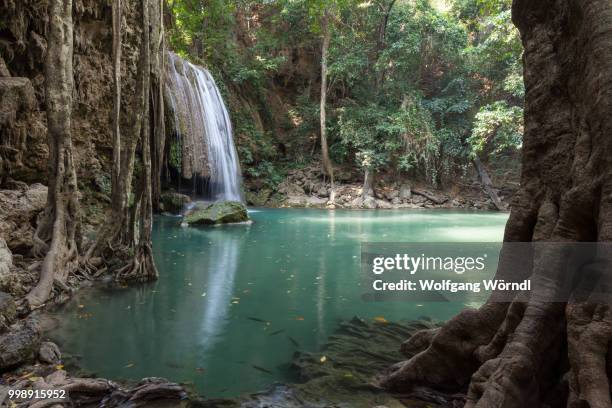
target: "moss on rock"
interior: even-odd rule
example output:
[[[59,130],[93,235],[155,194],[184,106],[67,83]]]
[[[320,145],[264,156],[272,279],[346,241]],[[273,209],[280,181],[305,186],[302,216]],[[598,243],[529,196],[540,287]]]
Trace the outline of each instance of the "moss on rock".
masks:
[[[243,203],[234,201],[225,201],[227,202],[204,203],[198,203],[191,209],[188,212],[183,219],[183,222],[189,225],[213,225],[244,222],[249,221],[247,210]]]

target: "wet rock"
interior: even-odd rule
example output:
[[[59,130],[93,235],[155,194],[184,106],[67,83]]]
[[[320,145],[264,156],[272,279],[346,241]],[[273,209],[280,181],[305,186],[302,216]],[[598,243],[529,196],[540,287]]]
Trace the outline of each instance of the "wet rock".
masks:
[[[55,343],[51,342],[43,342],[40,347],[38,356],[40,361],[44,363],[49,364],[55,365],[60,363],[61,359],[61,353],[59,347]]]
[[[232,201],[225,202],[205,203],[198,203],[191,209],[187,213],[183,218],[183,222],[189,225],[212,225],[244,222],[249,221],[247,210],[243,203]]]
[[[7,333],[0,335],[0,371],[13,367],[26,362],[34,358],[38,351],[40,342],[39,334],[31,324],[25,322],[13,326]]]
[[[181,213],[184,208],[187,204],[191,202],[191,198],[189,196],[175,192],[169,191],[162,193],[160,198],[161,200],[162,210],[168,212],[175,214]]]
[[[16,306],[14,300],[12,296],[4,292],[0,292],[0,334],[6,331],[10,325],[14,323],[16,316]]]

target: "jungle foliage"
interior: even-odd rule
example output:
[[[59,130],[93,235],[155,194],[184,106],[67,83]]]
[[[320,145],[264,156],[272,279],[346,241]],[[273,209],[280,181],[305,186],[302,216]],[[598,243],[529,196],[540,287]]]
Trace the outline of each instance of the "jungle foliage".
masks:
[[[522,77],[522,47],[518,33],[511,21],[510,0],[458,0],[452,1],[394,0],[168,0],[171,47],[187,58],[205,65],[224,82],[238,136],[239,155],[247,174],[277,180],[280,168],[319,160],[318,151],[321,47],[324,16],[329,16],[328,28],[331,32],[328,56],[326,131],[332,162],[366,170],[417,177],[435,184],[444,183],[444,177],[463,172],[476,156],[495,167],[496,162],[521,147],[524,88]],[[270,92],[281,93],[285,109],[281,119],[268,101]],[[262,118],[263,126],[254,122],[252,109]],[[287,135],[294,148],[284,151]],[[250,109],[238,101],[250,99]]]

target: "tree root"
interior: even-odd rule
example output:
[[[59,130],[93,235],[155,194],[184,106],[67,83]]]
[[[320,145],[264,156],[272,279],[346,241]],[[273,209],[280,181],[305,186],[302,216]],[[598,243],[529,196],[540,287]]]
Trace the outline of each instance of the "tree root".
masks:
[[[462,312],[435,332],[428,331],[423,334],[417,334],[410,339],[402,346],[404,350],[412,352],[420,351],[409,360],[398,364],[391,368],[391,372],[384,375],[380,382],[382,387],[395,392],[402,392],[416,385],[433,386],[442,389],[457,390],[467,385],[472,374],[478,368],[479,362],[475,357],[475,351],[481,346],[488,344],[495,334],[495,329],[503,320],[508,304],[496,303],[488,303],[478,310],[469,309]]]
[[[146,282],[156,280],[158,277],[158,272],[154,262],[152,249],[149,243],[145,242],[141,242],[138,246],[132,260],[126,265],[117,271],[116,280],[120,282],[128,282],[132,281],[141,282]]]

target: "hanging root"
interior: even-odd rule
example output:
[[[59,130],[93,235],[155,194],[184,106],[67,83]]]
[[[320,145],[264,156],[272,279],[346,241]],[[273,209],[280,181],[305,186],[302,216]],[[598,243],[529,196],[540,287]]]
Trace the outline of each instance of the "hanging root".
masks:
[[[117,271],[116,280],[120,282],[147,282],[155,280],[158,278],[158,272],[154,262],[151,244],[142,241],[138,246],[134,255],[129,263]]]

